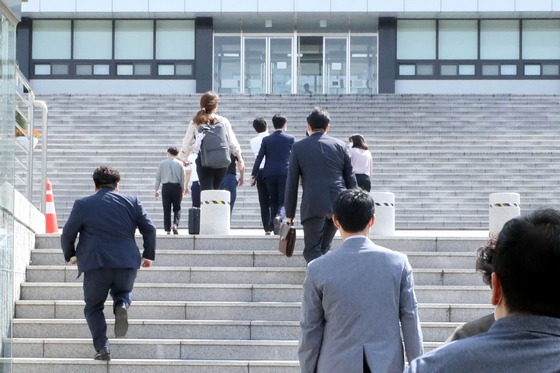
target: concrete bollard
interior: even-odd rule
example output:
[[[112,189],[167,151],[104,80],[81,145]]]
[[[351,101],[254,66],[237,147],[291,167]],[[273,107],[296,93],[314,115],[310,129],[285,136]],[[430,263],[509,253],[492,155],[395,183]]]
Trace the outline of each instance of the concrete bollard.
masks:
[[[395,194],[388,192],[370,192],[370,194],[374,200],[375,204],[375,222],[370,232],[370,236],[393,236],[395,233]]]
[[[497,237],[503,226],[506,222],[520,215],[520,195],[517,193],[494,193],[489,195],[489,233],[490,237]]]
[[[225,235],[229,234],[230,228],[230,192],[225,190],[207,190],[201,192],[200,228],[200,234],[206,234]]]

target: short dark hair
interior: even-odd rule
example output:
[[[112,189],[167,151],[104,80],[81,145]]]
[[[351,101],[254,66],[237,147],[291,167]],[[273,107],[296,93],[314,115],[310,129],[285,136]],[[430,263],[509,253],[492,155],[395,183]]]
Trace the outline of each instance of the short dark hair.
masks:
[[[281,114],[275,114],[272,119],[273,125],[275,129],[280,129],[286,124],[287,120],[287,118]]]
[[[557,273],[560,266],[560,211],[550,208],[542,208],[534,211],[526,215],[514,218],[505,224],[498,236],[492,263],[495,272],[500,280],[507,308],[512,313],[525,313],[560,318],[560,297],[555,295],[554,290],[560,288],[560,278]]]
[[[116,189],[117,185],[120,181],[120,175],[119,171],[115,168],[103,165],[96,169],[93,174],[93,178],[95,185],[97,189],[105,188]]]
[[[178,148],[174,146],[172,146],[168,148],[167,152],[172,155],[175,156],[177,156],[179,152]]]
[[[341,192],[337,197],[334,204],[334,215],[344,231],[351,233],[359,232],[365,229],[375,212],[375,204],[373,198],[366,192],[360,189],[349,189]]]
[[[326,130],[330,122],[330,118],[329,114],[326,110],[316,106],[307,118],[307,122],[310,126],[312,130]]]
[[[257,133],[261,133],[266,131],[267,127],[267,122],[265,118],[263,117],[259,117],[253,120],[253,127]]]

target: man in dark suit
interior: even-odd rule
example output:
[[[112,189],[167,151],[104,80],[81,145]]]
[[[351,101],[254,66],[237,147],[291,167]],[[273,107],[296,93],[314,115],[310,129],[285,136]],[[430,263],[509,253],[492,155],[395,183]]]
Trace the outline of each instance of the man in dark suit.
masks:
[[[293,145],[291,154],[285,194],[285,204],[287,221],[292,222],[296,213],[298,182],[301,175],[303,191],[301,207],[301,219],[304,231],[304,257],[308,263],[328,252],[337,229],[332,220],[334,202],[339,193],[344,190],[356,187],[356,181],[352,168],[350,157],[343,142],[327,135],[330,124],[330,118],[328,112],[320,108],[315,108],[307,118],[309,137],[298,142]]]
[[[93,359],[100,360],[110,360],[109,342],[106,336],[107,326],[103,312],[104,306],[109,290],[113,299],[113,311],[115,315],[115,337],[122,337],[126,334],[128,327],[127,310],[132,300],[132,289],[139,266],[149,268],[155,257],[156,239],[156,228],[137,197],[119,194],[118,189],[120,175],[118,170],[107,166],[101,166],[93,172],[96,194],[76,201],[64,229],[61,238],[61,245],[66,261],[78,265],[78,277],[84,272],[83,284],[85,303],[84,313],[93,338],[94,347],[97,352]],[[134,236],[137,227],[144,238],[144,250],[141,258]],[[79,241],[76,248],[74,243],[79,232]]]
[[[287,126],[287,118],[277,113],[272,119],[275,130],[272,134],[262,139],[261,146],[252,171],[252,183],[257,177],[261,162],[266,156],[266,162],[262,174],[270,196],[271,214],[274,218],[274,233],[278,234],[279,223],[286,218],[284,203],[286,180],[288,169],[291,149],[295,141],[294,137],[285,133]]]

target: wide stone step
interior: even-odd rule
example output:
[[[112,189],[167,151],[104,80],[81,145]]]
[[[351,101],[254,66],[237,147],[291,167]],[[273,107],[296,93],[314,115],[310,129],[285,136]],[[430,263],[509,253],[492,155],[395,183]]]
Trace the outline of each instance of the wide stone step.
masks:
[[[241,267],[258,267],[260,272],[281,270],[292,271],[299,269],[305,273],[306,263],[301,252],[297,252],[289,258],[274,250],[258,250],[254,251],[246,250],[156,250],[156,260],[152,263],[156,267],[166,266],[181,267],[233,267],[237,270]],[[412,267],[419,268],[466,269],[473,269],[477,256],[473,253],[461,253],[405,252]],[[65,264],[61,251],[55,250],[35,250],[32,257],[33,265],[29,267],[28,275],[36,271],[48,269],[49,271],[62,270],[69,272],[67,276],[77,277],[75,266],[68,266],[62,269],[58,266],[53,266],[49,268],[44,268],[45,265]],[[149,272],[158,268],[151,268],[146,272]],[[50,281],[65,281],[63,280],[46,280]],[[43,265],[42,260],[46,261]],[[29,281],[38,281],[32,279]]]
[[[224,302],[134,301],[128,312],[129,319],[169,320],[236,320],[249,321],[253,320],[270,321],[299,321],[301,310],[301,302]],[[46,300],[42,301],[32,300],[22,300],[16,302],[16,318],[21,319],[82,319],[85,302],[78,300]],[[492,313],[494,309],[490,304],[455,304],[419,303],[419,310],[420,320],[426,322],[467,322]],[[112,310],[113,301],[106,301],[104,311],[106,319],[115,319]]]
[[[165,320],[134,320],[129,320],[129,328],[125,339],[214,339],[237,340],[298,340],[301,334],[300,323],[296,321],[231,321]],[[90,338],[91,334],[85,319],[15,319],[13,327],[14,338]],[[453,323],[421,322],[423,338],[424,342],[444,342],[461,323]],[[107,320],[107,338],[115,338],[113,330],[114,320]]]
[[[50,373],[54,372],[61,373],[139,373],[197,373],[201,372],[208,373],[299,373],[301,370],[297,361],[272,361],[258,360],[254,361],[240,360],[193,360],[129,359],[114,359],[109,362],[94,361],[91,357],[87,359],[57,359],[35,358],[13,358],[13,373]]]
[[[170,284],[136,283],[134,289],[134,299],[140,301],[205,301],[242,302],[300,302],[302,285],[253,284]],[[491,290],[486,286],[435,286],[417,285],[415,289],[418,301],[422,303],[435,303],[486,304],[490,302]],[[36,283],[28,282],[22,284],[22,300],[83,300],[82,284],[75,282]]]

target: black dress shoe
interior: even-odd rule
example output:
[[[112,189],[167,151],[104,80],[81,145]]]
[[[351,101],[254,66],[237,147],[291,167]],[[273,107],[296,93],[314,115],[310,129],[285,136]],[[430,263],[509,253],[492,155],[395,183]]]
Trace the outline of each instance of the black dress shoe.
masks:
[[[127,310],[125,306],[122,302],[119,302],[115,308],[115,324],[114,331],[117,338],[125,336],[127,332],[128,328],[128,323]]]
[[[280,216],[276,216],[273,220],[273,227],[274,235],[278,235],[279,230],[281,222],[281,220]]]
[[[98,351],[97,352],[94,356],[94,360],[109,361],[111,360],[109,347],[104,347]]]

